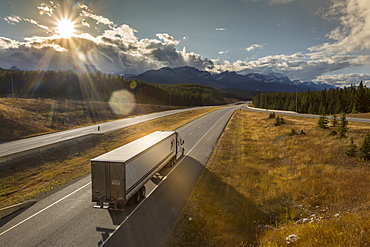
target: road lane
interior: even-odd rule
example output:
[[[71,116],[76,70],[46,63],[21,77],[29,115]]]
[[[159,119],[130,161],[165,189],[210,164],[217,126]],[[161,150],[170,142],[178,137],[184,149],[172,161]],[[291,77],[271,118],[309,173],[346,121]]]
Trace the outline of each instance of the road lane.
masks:
[[[55,145],[64,140],[69,140],[89,135],[109,133],[129,126],[151,120],[158,118],[167,116],[200,108],[186,108],[188,109],[169,110],[171,111],[158,112],[146,115],[132,117],[98,124],[88,126],[64,131],[47,134],[19,140],[4,143],[0,144],[0,162],[5,162],[6,159],[1,159],[1,157],[5,157],[30,150],[36,150],[39,148],[46,147],[50,145]]]
[[[0,246],[94,246],[102,244],[115,229],[135,210],[136,206],[126,206],[123,212],[110,211],[102,209],[94,209],[91,199],[90,175],[79,180],[41,200],[27,210],[11,219],[4,219],[0,221]],[[150,233],[153,227],[158,228],[159,234],[164,233],[163,240],[176,219],[189,193],[196,182],[205,163],[209,158],[218,139],[230,116],[238,107],[234,106],[216,111],[191,122],[178,130],[185,140],[185,147],[188,153],[185,159],[177,165],[173,173],[169,174],[171,169],[166,168],[159,173],[166,178],[161,185],[157,186],[162,180],[153,178],[147,185],[147,194],[151,194],[126,221],[129,224],[147,225],[147,219],[142,217],[136,222],[141,207],[145,206],[151,210],[158,209],[157,206],[153,207],[152,202],[156,205],[162,205],[149,221],[153,222],[146,231]],[[180,205],[175,203],[173,207],[168,203],[173,192],[178,198]],[[162,222],[162,218],[166,219],[161,226],[157,226],[154,222]],[[185,193],[175,192],[184,187]],[[169,211],[164,210],[163,205],[170,207]],[[176,175],[175,170],[180,171],[180,176]],[[162,192],[156,192],[160,187]],[[203,124],[207,119],[208,125]],[[170,193],[166,190],[174,190]],[[193,135],[189,136],[192,131]],[[138,229],[142,229],[142,225]]]
[[[228,111],[218,112],[214,117],[214,121],[200,132],[201,137],[197,134],[198,138],[193,140],[190,146],[192,146],[187,155],[175,168],[168,178],[154,191],[152,196],[147,199],[146,203],[143,203],[131,217],[123,222],[108,239],[104,242],[103,246],[128,246],[130,247],[163,246],[189,196],[204,169],[204,167],[212,153],[217,142],[234,110],[239,107],[235,107]],[[190,131],[199,124],[193,121],[192,125],[188,125],[178,131],[181,133]],[[190,141],[187,138],[186,142]]]
[[[284,115],[288,115],[302,117],[318,118],[321,116],[319,115],[307,114],[299,113],[291,111],[274,110],[270,109],[266,109],[250,107],[246,104],[244,104],[242,108],[243,109],[249,110],[252,111],[268,113],[269,112],[274,112],[278,114]],[[357,122],[370,123],[370,119],[345,117],[349,121]],[[327,117],[328,119],[332,119],[334,117],[328,116]]]

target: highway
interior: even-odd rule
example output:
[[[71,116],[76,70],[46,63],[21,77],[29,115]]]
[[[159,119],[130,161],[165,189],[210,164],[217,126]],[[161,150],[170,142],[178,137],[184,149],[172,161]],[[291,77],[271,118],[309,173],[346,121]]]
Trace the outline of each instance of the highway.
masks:
[[[59,146],[68,141],[81,140],[88,138],[92,135],[97,135],[112,132],[132,125],[159,118],[199,108],[189,108],[185,109],[180,109],[154,113],[146,115],[132,117],[108,122],[88,126],[64,131],[47,134],[4,143],[0,145],[0,164],[15,159],[28,156],[28,155],[48,150]]]
[[[291,111],[274,110],[270,109],[266,109],[250,107],[246,104],[244,104],[242,108],[243,109],[251,111],[262,112],[268,113],[269,112],[273,112],[277,114],[286,115],[288,115],[302,117],[319,118],[320,116],[321,115],[305,114],[299,113]],[[370,123],[370,119],[358,118],[354,118],[348,117],[346,116],[347,121],[360,122],[366,123]],[[339,120],[340,116],[338,113],[337,118],[339,122]],[[332,117],[331,116],[327,116],[328,119],[332,119]]]
[[[51,194],[34,205],[20,213],[0,220],[0,246],[119,246],[163,246],[169,234],[199,177],[229,119],[235,111],[242,106],[238,105],[220,109],[182,126],[178,131],[185,141],[186,155],[172,168],[165,168],[154,178],[146,184],[147,191],[146,198],[139,204],[135,206],[126,206],[124,211],[113,211],[93,208],[94,203],[91,202],[91,181],[90,176],[86,176]],[[101,125],[102,130],[107,126]]]

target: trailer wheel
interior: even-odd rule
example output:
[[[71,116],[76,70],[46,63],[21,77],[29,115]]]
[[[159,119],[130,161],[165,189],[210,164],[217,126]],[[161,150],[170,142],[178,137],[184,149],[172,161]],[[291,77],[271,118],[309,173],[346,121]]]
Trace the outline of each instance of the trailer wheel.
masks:
[[[140,200],[141,199],[141,195],[140,190],[136,192],[129,200],[127,204],[132,205],[132,206],[137,204]]]
[[[141,196],[141,190],[140,190],[136,192],[134,196],[134,200],[135,204],[138,204],[140,202]]]
[[[140,190],[140,194],[141,198],[145,198],[146,191],[146,187],[144,185]]]

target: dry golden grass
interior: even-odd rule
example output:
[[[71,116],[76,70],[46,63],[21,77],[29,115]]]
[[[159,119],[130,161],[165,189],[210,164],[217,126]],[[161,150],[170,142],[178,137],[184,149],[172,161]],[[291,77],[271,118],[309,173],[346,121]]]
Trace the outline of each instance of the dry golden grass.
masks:
[[[75,145],[65,147],[39,155],[30,157],[10,164],[0,166],[0,208],[29,199],[54,189],[61,185],[65,184],[74,179],[90,173],[90,159],[100,155],[157,130],[174,130],[192,120],[217,109],[215,106],[214,108],[194,110],[154,120],[128,127],[110,134],[80,142]]]
[[[285,238],[293,233],[299,237],[293,246],[365,246],[370,245],[370,164],[361,162],[353,158],[346,157],[345,153],[349,140],[329,136],[330,130],[317,129],[317,119],[284,116],[286,123],[280,126],[274,126],[274,120],[268,120],[268,114],[240,110],[234,114],[205,169],[168,241],[167,246],[287,246]],[[348,136],[355,138],[358,146],[369,129],[369,124],[350,123]],[[306,135],[288,136],[293,127],[296,131],[304,130]]]
[[[110,108],[108,102],[70,100],[66,99],[44,99],[0,98],[0,141],[7,141],[52,132],[69,129],[101,122],[123,118],[126,116],[114,114]],[[179,108],[179,107],[153,105],[137,104],[130,115],[137,115]]]

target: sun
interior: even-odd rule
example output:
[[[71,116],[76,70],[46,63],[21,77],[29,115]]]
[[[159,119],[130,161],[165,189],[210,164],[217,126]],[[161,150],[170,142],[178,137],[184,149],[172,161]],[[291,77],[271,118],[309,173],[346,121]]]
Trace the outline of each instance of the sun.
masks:
[[[59,35],[65,38],[70,38],[74,35],[75,31],[74,23],[71,21],[67,19],[60,19],[57,24],[57,28],[56,30]]]

